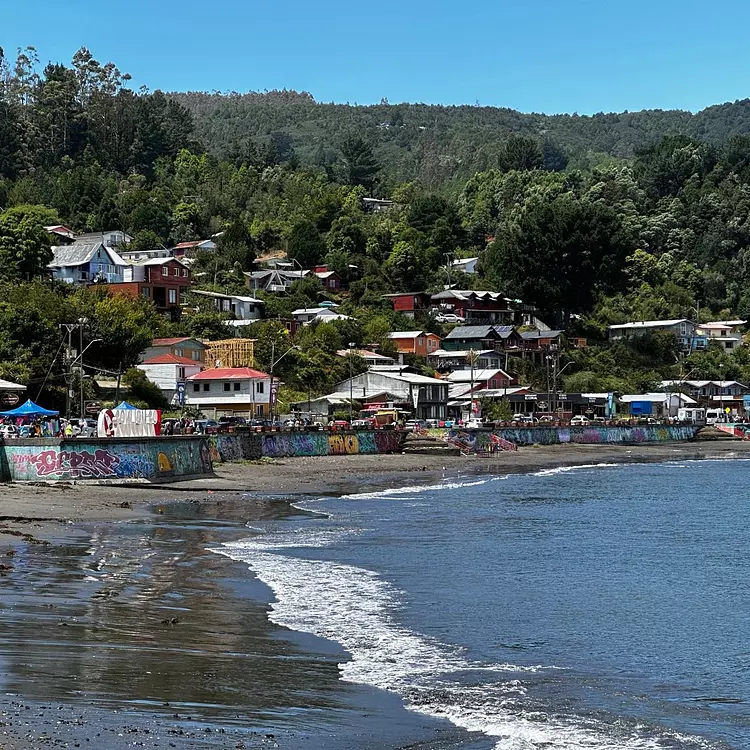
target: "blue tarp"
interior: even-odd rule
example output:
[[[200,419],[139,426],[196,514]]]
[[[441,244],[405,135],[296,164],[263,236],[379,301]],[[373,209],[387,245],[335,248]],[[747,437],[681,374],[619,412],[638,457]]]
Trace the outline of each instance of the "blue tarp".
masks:
[[[138,408],[125,401],[122,401],[120,404],[113,408],[118,409],[131,410],[135,410]]]
[[[12,410],[0,412],[0,416],[5,417],[27,417],[50,416],[58,416],[59,412],[58,411],[48,410],[39,406],[30,400],[27,400],[24,404]]]

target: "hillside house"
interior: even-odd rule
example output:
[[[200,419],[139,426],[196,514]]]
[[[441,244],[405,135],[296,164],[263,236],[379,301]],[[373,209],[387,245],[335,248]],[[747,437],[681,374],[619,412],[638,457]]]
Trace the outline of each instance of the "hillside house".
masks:
[[[214,252],[218,246],[211,238],[205,240],[201,240],[181,242],[176,245],[172,248],[171,253],[174,257],[182,257],[188,255],[195,255],[201,252]]]
[[[454,314],[462,318],[469,324],[507,324],[520,323],[520,312],[515,308],[521,304],[509,299],[497,292],[448,289],[438,293],[431,295],[430,306],[436,313]]]
[[[673,333],[677,339],[680,347],[683,351],[693,351],[707,348],[708,342],[707,336],[697,336],[695,323],[687,319],[639,321],[609,326],[609,340],[621,340],[654,333]]]
[[[388,294],[384,295],[390,302],[395,312],[399,312],[411,318],[415,318],[415,314],[430,307],[430,295],[423,292],[402,293]]]
[[[335,271],[329,270],[327,266],[323,265],[321,266],[317,266],[312,269],[312,272],[321,282],[326,291],[335,293],[342,288],[342,279]]]
[[[132,242],[133,237],[121,230],[105,230],[107,231],[86,233],[77,236],[76,241],[89,243],[90,242],[99,242],[110,248],[117,248],[122,247]]]
[[[189,360],[193,363],[197,363],[202,366],[207,363],[206,352],[206,345],[198,339],[187,337],[176,337],[174,338],[158,338],[153,340],[151,344],[142,355],[142,362],[167,354],[171,355],[178,358],[184,358]]]
[[[474,257],[470,258],[462,258],[452,261],[451,266],[452,269],[469,274],[476,274],[476,265],[479,259],[478,257]]]
[[[165,353],[145,360],[136,367],[145,373],[149,380],[158,386],[169,404],[175,406],[181,406],[184,402],[186,379],[200,372],[202,367],[201,362],[183,356],[179,356],[169,353]]]
[[[427,357],[435,351],[440,348],[440,337],[436,334],[419,330],[415,331],[401,331],[388,334],[388,338],[392,340],[400,353],[405,353],[412,354],[423,357]]]
[[[447,351],[461,351],[470,350],[485,351],[490,349],[500,352],[520,350],[523,346],[523,340],[516,330],[511,326],[488,325],[472,326],[466,326],[454,327],[442,342],[442,348]]]
[[[274,293],[283,293],[288,292],[292,285],[306,276],[310,272],[306,270],[286,270],[277,268],[248,272],[244,272],[247,286],[252,292],[263,291]]]
[[[743,320],[735,320],[731,321],[717,321],[701,324],[697,327],[696,332],[698,336],[705,337],[709,343],[717,343],[726,351],[732,351],[743,345],[743,338],[742,329],[747,322]]]
[[[209,417],[216,418],[223,416],[242,416],[246,418],[269,418],[271,410],[271,379],[269,375],[249,367],[207,369],[188,378],[186,392],[186,404],[199,409]]]
[[[507,354],[493,350],[462,350],[450,351],[443,349],[439,349],[427,357],[428,364],[438,372],[443,373],[470,368],[468,359],[470,352],[476,353],[477,357],[474,368],[483,369],[502,369],[507,359]]]
[[[53,259],[47,266],[52,272],[53,278],[68,283],[88,284],[93,283],[118,283],[123,281],[127,264],[119,254],[113,249],[104,245],[101,241],[86,242],[82,241],[77,241],[72,244],[52,247]]]
[[[262,319],[264,311],[264,305],[263,301],[253,297],[232,295],[200,290],[192,290],[192,294],[210,300],[215,310],[220,313],[233,315],[236,320],[242,320],[253,321]]]

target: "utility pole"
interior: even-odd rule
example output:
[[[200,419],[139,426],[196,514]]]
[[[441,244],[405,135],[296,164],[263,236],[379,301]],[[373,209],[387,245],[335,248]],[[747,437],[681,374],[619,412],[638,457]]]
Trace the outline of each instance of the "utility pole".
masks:
[[[350,372],[349,385],[350,396],[349,403],[349,426],[351,426],[353,419],[353,361],[352,354],[355,343],[349,341],[349,374]]]

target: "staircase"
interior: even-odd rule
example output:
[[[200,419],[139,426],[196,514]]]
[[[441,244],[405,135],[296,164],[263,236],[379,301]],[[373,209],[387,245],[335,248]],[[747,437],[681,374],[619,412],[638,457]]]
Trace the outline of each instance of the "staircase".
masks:
[[[457,456],[462,454],[459,448],[422,432],[411,432],[406,436],[403,446],[403,452],[407,454],[443,456]]]

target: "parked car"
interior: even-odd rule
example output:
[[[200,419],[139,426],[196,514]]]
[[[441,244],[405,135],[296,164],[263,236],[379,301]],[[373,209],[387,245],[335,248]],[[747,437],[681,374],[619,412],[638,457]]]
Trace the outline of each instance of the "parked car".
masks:
[[[219,432],[221,426],[218,421],[211,419],[204,419],[195,421],[196,431],[200,434],[215,434]]]
[[[336,428],[350,429],[350,424],[347,420],[343,420],[335,420],[329,424]]]
[[[366,429],[374,426],[374,420],[368,419],[354,419],[351,424],[352,428],[364,428]]]
[[[438,313],[434,319],[436,322],[441,323],[456,324],[465,322],[465,318],[461,316],[455,314],[449,313]]]
[[[246,425],[247,421],[244,417],[238,416],[221,416],[218,421],[221,426],[229,426]]]
[[[572,418],[570,422],[571,426],[586,426],[590,424],[590,420],[583,415],[577,415]]]
[[[437,419],[427,419],[425,423],[427,428],[440,428],[441,426],[445,426],[445,422],[441,423],[441,420]]]
[[[473,419],[465,423],[464,427],[470,429],[479,429],[485,426],[485,425],[481,420]]]
[[[413,420],[409,420],[404,424],[404,429],[408,431],[412,431],[422,429],[424,429],[426,425],[425,421],[420,419],[415,419]]]
[[[530,414],[522,414],[521,413],[513,415],[513,421],[523,424],[528,425],[532,425],[537,424],[539,420]]]

